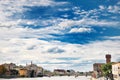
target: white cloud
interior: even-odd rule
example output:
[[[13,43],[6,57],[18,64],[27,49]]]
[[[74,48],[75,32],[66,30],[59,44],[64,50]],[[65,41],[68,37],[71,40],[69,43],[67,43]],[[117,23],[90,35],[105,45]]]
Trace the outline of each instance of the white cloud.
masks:
[[[68,3],[66,2],[55,2],[51,0],[33,0],[35,1],[29,0],[22,0],[18,1],[12,0],[13,1],[7,0],[1,0],[0,3],[0,13],[1,11],[0,20],[0,27],[7,27],[11,29],[8,31],[6,30],[2,28],[0,29],[2,34],[6,35],[15,36],[17,37],[19,35],[21,37],[25,37],[26,34],[30,36],[31,34],[33,38],[34,37],[40,37],[38,36],[39,34],[41,38],[43,33],[44,34],[47,36],[53,37],[48,34],[54,33],[61,34],[62,31],[63,35],[65,31],[67,34],[66,30],[68,29],[72,30],[69,32],[75,32],[73,31],[80,32],[84,31],[82,27],[81,29],[80,26],[84,27],[99,26],[115,27],[119,25],[120,23],[120,22],[116,21],[102,20],[94,19],[90,18],[86,18],[92,13],[96,13],[98,11],[96,10],[91,10],[87,12],[87,11],[82,10],[81,11],[79,7],[75,7],[72,9],[76,11],[75,12],[82,14],[84,17],[82,19],[72,20],[57,18],[58,19],[47,20],[41,21],[43,20],[26,20],[19,18],[21,19],[14,19],[9,17],[16,13],[21,13],[29,9],[22,7],[25,6],[51,6],[59,4],[60,5]],[[39,30],[34,30],[26,28],[20,28],[23,24],[31,25],[36,26],[47,26],[49,27],[38,29]],[[66,8],[62,10],[69,10],[69,8]],[[79,26],[80,27],[73,28],[72,27],[75,26]],[[68,17],[68,15],[63,15],[64,17]],[[115,9],[117,9],[117,5],[116,7],[114,6]],[[16,31],[19,29],[21,29],[18,32]],[[100,6],[100,8],[103,8],[103,6]],[[4,34],[4,30],[7,32]],[[108,9],[112,10],[111,8]],[[13,28],[14,26],[16,28]],[[2,35],[0,36],[4,37]],[[5,6],[7,5],[8,7]],[[50,24],[51,26],[48,25]],[[61,10],[60,8],[59,10]],[[11,26],[12,28],[10,28]],[[88,31],[90,31],[89,29]]]
[[[76,10],[78,14],[79,13],[85,15],[85,17],[75,20],[62,19],[60,18],[49,20],[43,20],[45,21],[39,20],[26,20],[20,18],[21,16],[19,15],[18,14],[19,18],[21,19],[14,19],[9,17],[16,13],[22,13],[27,10],[30,10],[22,6],[54,6],[66,4],[66,2],[57,2],[57,3],[52,0],[33,0],[35,1],[29,0],[17,0],[19,1],[13,0],[1,0],[0,3],[0,63],[9,62],[21,63],[21,64],[28,60],[31,61],[35,62],[45,67],[49,66],[51,69],[58,68],[61,66],[64,68],[70,68],[73,64],[77,65],[78,64],[83,64],[85,60],[86,61],[103,60],[105,59],[104,56],[107,52],[109,52],[116,58],[112,59],[114,60],[118,58],[117,54],[119,54],[119,50],[120,46],[119,47],[120,42],[119,40],[113,41],[112,40],[100,42],[94,42],[86,45],[74,44],[63,43],[58,41],[47,41],[36,39],[39,38],[52,38],[54,37],[49,34],[59,34],[78,32],[91,32],[92,30],[91,26],[118,27],[120,23],[120,22],[116,21],[102,20],[87,18],[88,17],[90,13],[94,13],[98,12],[95,10],[91,10],[87,15],[87,11],[83,11],[78,9],[80,8],[76,7],[72,10]],[[22,25],[22,24],[33,25],[43,25],[48,27],[38,29],[34,29],[25,27],[25,29]],[[72,64],[64,64],[69,61],[65,60],[59,60],[56,58],[66,58],[64,57],[76,58],[76,57],[81,59],[76,60],[72,60],[70,61],[74,63]],[[84,68],[85,70],[86,68],[85,66],[81,66],[79,67],[76,66],[72,67],[72,68],[80,70]],[[108,8],[110,10],[115,9],[115,11],[118,11],[118,7],[112,6]],[[54,54],[50,54],[49,51],[51,48],[56,50],[53,50]],[[59,50],[63,50],[61,54],[56,54]],[[45,62],[49,62],[53,64],[45,64]],[[66,62],[63,64],[60,64],[60,62]],[[66,8],[62,10],[70,10]],[[66,31],[67,29],[71,30],[67,32]],[[89,65],[88,67],[92,67],[92,63],[91,66]],[[100,8],[103,9],[102,5]],[[74,26],[79,26],[75,28]],[[51,26],[47,25],[51,24]],[[54,64],[57,63],[59,63],[58,64]]]
[[[114,14],[119,13],[120,13],[120,6],[116,4],[117,5],[111,5],[107,6],[101,5],[99,7],[101,11],[102,11],[106,10],[107,12],[116,13]]]
[[[101,5],[98,7],[102,10],[104,10],[106,8],[102,5]]]
[[[93,30],[90,28],[72,28],[70,31],[70,33],[76,33],[81,32],[79,33],[86,32],[91,32]]]
[[[49,33],[49,29],[48,32],[44,32],[47,31],[47,29],[38,29],[38,30],[27,28],[23,28],[19,26],[20,27],[1,27],[0,30],[0,39],[5,39],[18,38],[47,38],[45,37],[49,38],[53,38],[54,37],[48,34],[51,33],[53,32],[51,30]],[[54,30],[54,32],[55,32],[55,31]]]
[[[120,13],[120,6],[115,5],[113,6],[108,6],[108,11],[114,13]]]
[[[88,25],[95,26],[108,27],[118,27],[120,23],[119,21],[113,21],[101,20],[94,20],[88,19],[88,21],[86,21]]]
[[[120,1],[116,4],[120,5]]]
[[[119,21],[113,21],[101,20],[97,20],[86,18],[82,18],[84,19],[76,20],[72,20],[64,19],[60,21],[62,22],[56,23],[58,24],[54,26],[58,26],[59,29],[64,30],[68,28],[70,28],[74,26],[81,26],[86,27],[90,26],[88,27],[93,26],[107,27],[118,27],[120,23]]]
[[[16,21],[12,21],[4,23],[1,23],[0,26],[0,39],[11,38],[25,38],[23,37],[32,38],[52,38],[54,37],[49,34],[59,34],[78,32],[91,32],[93,31],[91,27],[92,26],[108,27],[115,27],[119,26],[120,23],[116,21],[104,21],[100,20],[102,21],[91,19],[86,18],[84,19],[76,20],[60,19],[47,20],[43,21],[39,20],[41,21],[35,20],[37,21],[33,20],[21,20],[21,19]],[[39,29],[25,28],[23,26],[19,26],[22,24],[33,25],[33,26],[37,25],[41,25],[45,26],[46,24],[46,26],[50,24],[52,24],[52,26],[49,26],[44,28],[44,27]],[[65,31],[68,29],[69,29],[69,31]],[[74,27],[74,26],[78,26],[79,27]]]
[[[22,12],[26,11],[30,9],[25,7],[26,6],[30,7],[37,6],[57,6],[61,5],[68,4],[67,2],[56,2],[52,0],[33,0],[35,1],[31,0],[16,0],[18,1],[14,0],[0,0],[0,15],[1,13],[0,17],[0,21],[1,23],[0,24],[12,22],[14,22],[15,25],[16,21],[15,23],[16,19],[14,21],[14,17],[11,17],[15,15],[13,14],[17,15],[18,18],[22,18],[20,17],[24,15],[24,14],[19,15],[18,13],[24,13]]]
[[[109,39],[116,40],[120,40],[120,36],[116,36],[110,37],[107,36],[104,38]]]
[[[99,42],[100,41],[84,45],[76,44],[71,44],[59,42],[53,41],[50,42],[36,39],[35,38],[25,39],[15,38],[11,38],[13,39],[6,39],[0,40],[0,57],[1,61],[0,63],[10,62],[14,62],[18,64],[25,64],[27,62],[33,61],[33,62],[38,64],[46,68],[51,70],[51,69],[55,68],[59,68],[58,64],[59,65],[66,65],[66,66],[61,67],[66,69],[70,68],[70,69],[72,68],[80,71],[82,70],[82,68],[86,69],[90,68],[92,71],[92,63],[98,62],[102,60],[105,61],[105,57],[104,56],[109,53],[112,54],[112,61],[115,61],[116,58],[117,60],[119,56],[116,54],[119,54],[119,50],[120,46],[117,44],[120,44],[120,41],[111,41],[111,40]],[[56,47],[62,50],[64,50],[64,52],[60,54],[55,53],[53,54],[49,53],[49,49],[53,48]],[[67,60],[57,59],[60,58],[78,58],[74,60],[71,59],[70,61],[66,59]],[[73,65],[78,65],[80,68],[77,67],[77,66],[71,66]],[[49,68],[47,68],[46,64],[47,65],[49,65]],[[87,67],[85,67],[84,65],[88,65],[89,66]],[[16,59],[17,57],[17,61]],[[83,66],[82,64],[84,64]],[[31,47],[33,48],[30,48]],[[92,62],[89,62],[90,61]],[[81,66],[80,65],[81,63]]]
[[[59,8],[58,11],[69,11],[71,9],[69,8]]]
[[[64,17],[66,18],[70,16],[66,14],[61,16]]]

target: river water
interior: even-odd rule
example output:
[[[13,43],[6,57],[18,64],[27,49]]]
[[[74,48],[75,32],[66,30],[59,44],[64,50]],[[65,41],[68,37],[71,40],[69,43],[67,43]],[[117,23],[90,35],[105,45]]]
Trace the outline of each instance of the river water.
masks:
[[[55,76],[53,77],[45,77],[31,78],[21,78],[7,79],[0,79],[1,80],[90,80],[90,77],[80,76],[75,78],[74,76],[61,76],[57,77],[59,76]]]

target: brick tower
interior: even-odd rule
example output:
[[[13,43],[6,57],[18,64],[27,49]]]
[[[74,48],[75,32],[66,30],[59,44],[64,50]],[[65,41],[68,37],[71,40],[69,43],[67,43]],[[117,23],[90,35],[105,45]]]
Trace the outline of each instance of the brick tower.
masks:
[[[106,54],[106,63],[110,63],[111,61],[111,55],[110,54]]]

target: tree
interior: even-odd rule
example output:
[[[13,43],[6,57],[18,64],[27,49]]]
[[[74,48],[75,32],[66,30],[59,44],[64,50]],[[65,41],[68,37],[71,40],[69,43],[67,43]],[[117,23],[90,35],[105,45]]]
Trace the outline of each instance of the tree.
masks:
[[[6,68],[2,65],[0,65],[0,75],[4,75],[6,71]]]
[[[106,78],[108,80],[108,79],[113,80],[112,69],[112,63],[108,63],[103,65],[102,65],[101,69],[102,69],[103,74]]]

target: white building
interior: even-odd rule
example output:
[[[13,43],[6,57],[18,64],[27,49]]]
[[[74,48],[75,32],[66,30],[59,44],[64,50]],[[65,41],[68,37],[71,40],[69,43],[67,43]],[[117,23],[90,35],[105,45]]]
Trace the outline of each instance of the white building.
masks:
[[[112,64],[112,72],[114,79],[115,80],[120,80],[120,62]]]
[[[36,75],[39,76],[43,76],[43,73],[44,69],[43,68],[39,66],[37,69]]]
[[[43,68],[39,66],[39,68],[35,63],[34,65],[31,61],[31,64],[26,66],[26,68],[28,71],[29,77],[35,77],[41,74],[43,74]]]

